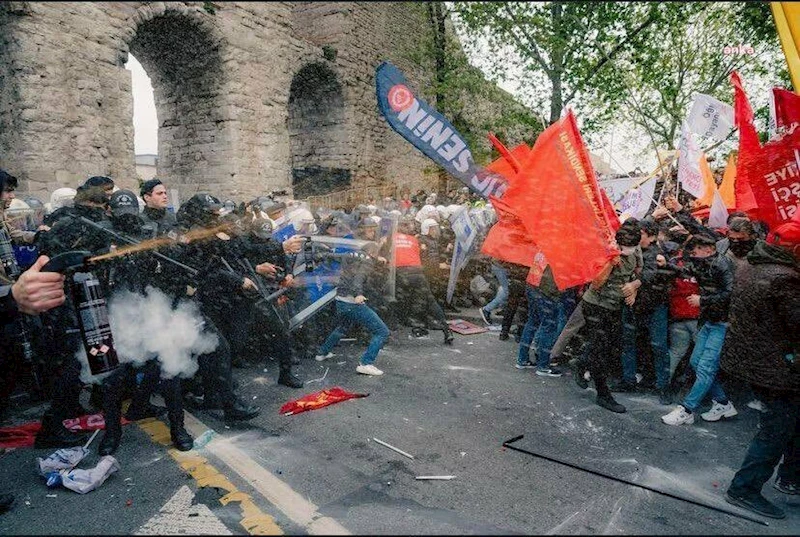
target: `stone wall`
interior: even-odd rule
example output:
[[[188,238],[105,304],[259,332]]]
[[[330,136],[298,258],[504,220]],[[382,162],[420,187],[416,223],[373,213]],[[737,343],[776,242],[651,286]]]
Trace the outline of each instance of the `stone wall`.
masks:
[[[272,190],[292,189],[292,177],[310,177],[319,169],[343,172],[351,186],[398,184],[414,188],[435,184],[436,171],[431,162],[387,126],[375,104],[374,70],[383,59],[393,61],[417,88],[430,88],[431,65],[416,65],[408,56],[429,31],[424,3],[292,2],[261,3],[235,2],[9,2],[0,4],[0,165],[23,180],[19,190],[43,197],[60,186],[76,186],[91,175],[111,175],[121,187],[136,188],[133,142],[131,76],[124,66],[129,53],[137,57],[152,80],[159,123],[159,175],[185,199],[200,190],[240,200]]]

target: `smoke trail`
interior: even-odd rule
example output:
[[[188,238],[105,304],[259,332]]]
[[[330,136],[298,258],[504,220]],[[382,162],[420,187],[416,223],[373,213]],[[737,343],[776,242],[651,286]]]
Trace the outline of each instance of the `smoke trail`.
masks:
[[[196,304],[188,301],[181,302],[177,308],[173,308],[171,299],[162,292],[152,287],[147,287],[143,295],[125,291],[114,295],[109,302],[109,321],[113,334],[115,347],[121,361],[141,365],[156,356],[161,364],[161,377],[167,379],[175,377],[190,378],[199,367],[195,356],[213,351],[219,343],[217,335],[202,332],[203,319]]]

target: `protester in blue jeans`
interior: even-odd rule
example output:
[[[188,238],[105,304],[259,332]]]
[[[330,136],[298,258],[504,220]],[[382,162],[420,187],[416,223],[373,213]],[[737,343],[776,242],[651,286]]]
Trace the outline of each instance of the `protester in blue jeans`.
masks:
[[[612,392],[629,392],[637,389],[637,333],[647,331],[652,351],[655,374],[655,387],[659,394],[660,402],[667,405],[672,403],[668,389],[670,378],[670,362],[668,340],[669,291],[676,273],[668,267],[663,251],[657,241],[659,230],[658,226],[653,220],[642,220],[640,246],[642,250],[643,266],[639,279],[641,283],[634,306],[624,306],[623,311],[622,367],[623,371],[622,381],[610,386]]]
[[[322,344],[316,357],[318,362],[335,356],[331,351],[353,325],[363,326],[371,332],[372,337],[368,346],[355,370],[360,374],[378,376],[384,373],[374,365],[378,353],[385,343],[390,333],[388,328],[375,311],[366,304],[365,288],[368,277],[373,270],[376,261],[377,245],[370,242],[361,252],[352,252],[342,257],[342,271],[337,289],[337,296],[335,300],[338,325]]]
[[[728,399],[717,377],[723,343],[725,339],[730,301],[733,286],[734,270],[731,261],[717,252],[715,239],[709,235],[698,234],[691,238],[685,250],[690,253],[689,262],[682,268],[673,266],[678,273],[689,273],[695,277],[700,289],[700,295],[692,295],[687,298],[689,304],[700,307],[700,314],[698,323],[700,327],[690,363],[695,372],[695,382],[681,404],[668,414],[661,417],[664,423],[670,425],[694,424],[694,413],[701,405],[706,395],[710,393],[713,401],[712,408],[700,416],[707,421],[717,421],[723,417],[729,418],[739,414]]]
[[[509,292],[508,271],[496,262],[494,260],[491,264],[491,270],[498,282],[498,288],[495,297],[485,306],[480,309],[480,313],[484,321],[487,325],[492,325],[492,312],[505,307]]]
[[[518,357],[515,367],[519,369],[536,368],[536,374],[540,376],[553,377],[560,377],[564,373],[556,367],[550,365],[550,354],[553,346],[566,321],[575,309],[577,298],[576,288],[570,288],[560,292],[556,285],[549,264],[545,269],[538,287],[534,286],[529,283],[525,286],[528,303],[528,318],[521,336]],[[536,364],[532,363],[529,357],[530,349],[533,344],[536,350]]]

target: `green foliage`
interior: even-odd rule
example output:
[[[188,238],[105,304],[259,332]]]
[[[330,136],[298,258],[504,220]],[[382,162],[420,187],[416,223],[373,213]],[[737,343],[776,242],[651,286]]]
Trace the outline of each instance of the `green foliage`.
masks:
[[[202,6],[203,10],[210,14],[211,15],[215,15],[216,11],[218,7],[215,3],[209,1],[205,1]]]

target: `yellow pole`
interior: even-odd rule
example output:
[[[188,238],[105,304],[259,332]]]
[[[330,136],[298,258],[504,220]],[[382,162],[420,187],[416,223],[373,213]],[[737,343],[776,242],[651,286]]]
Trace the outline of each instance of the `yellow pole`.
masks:
[[[790,76],[795,93],[800,94],[800,55],[797,50],[800,50],[800,4],[791,2],[771,2],[770,4],[776,27],[787,64]]]

